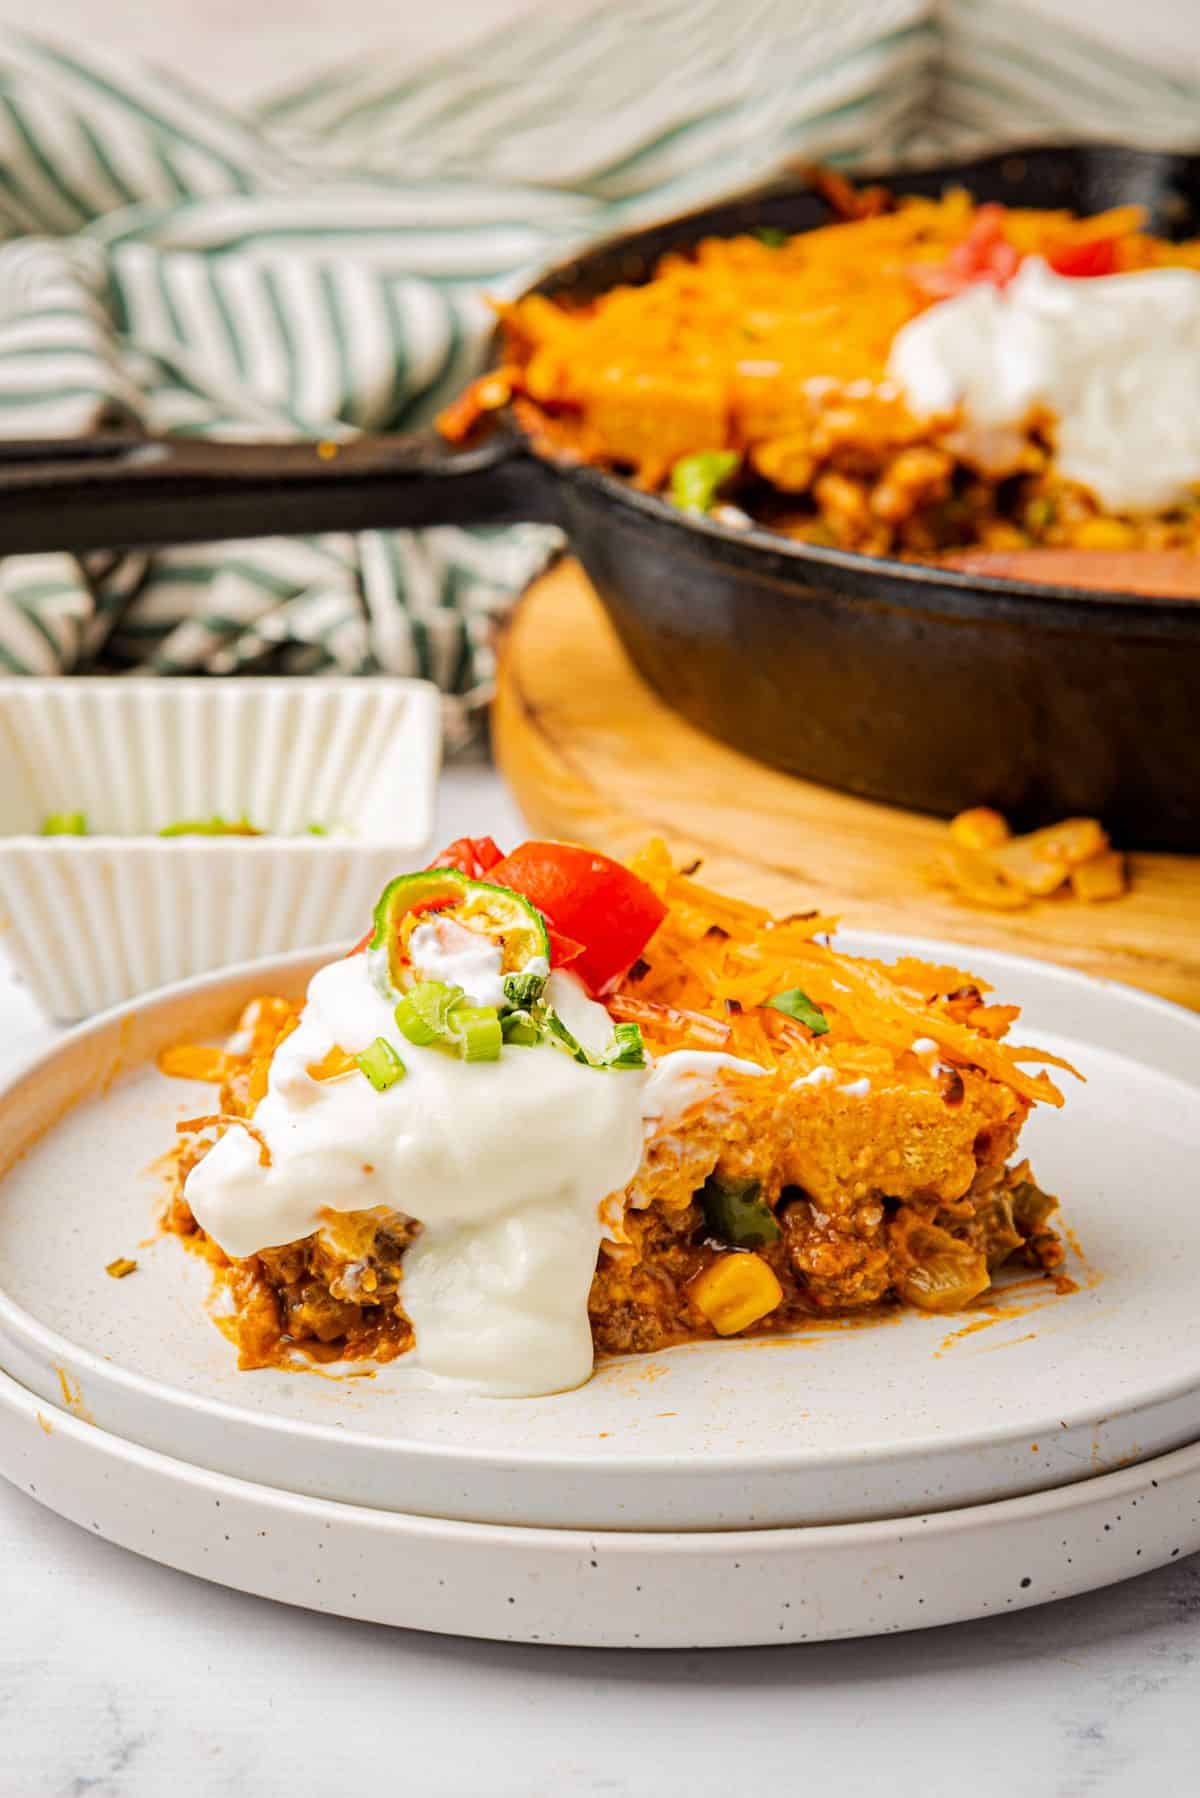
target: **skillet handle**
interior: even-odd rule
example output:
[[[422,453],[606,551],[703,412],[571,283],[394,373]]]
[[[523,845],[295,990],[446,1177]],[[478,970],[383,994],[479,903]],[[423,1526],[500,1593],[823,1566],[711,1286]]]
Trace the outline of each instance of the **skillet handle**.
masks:
[[[433,433],[365,436],[342,443],[222,442],[112,434],[83,439],[0,443],[0,555],[122,548],[277,535],[484,522],[559,522],[557,477],[513,436],[501,430],[479,446],[453,450]]]

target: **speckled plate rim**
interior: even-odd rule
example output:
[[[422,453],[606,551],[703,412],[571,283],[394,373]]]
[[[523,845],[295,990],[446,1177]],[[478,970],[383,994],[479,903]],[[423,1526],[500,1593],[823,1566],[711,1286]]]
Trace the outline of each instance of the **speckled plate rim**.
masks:
[[[1115,1583],[1200,1549],[1200,1444],[1072,1486],[959,1510],[859,1524],[736,1532],[583,1532],[461,1523],[332,1503],[215,1474],[124,1441],[43,1401],[0,1373],[0,1474],[46,1507],[102,1538],[167,1566],[259,1597],[377,1624],[516,1642],[627,1648],[698,1648],[830,1640],[938,1626],[1036,1605]]]
[[[118,1406],[101,1420],[123,1433],[238,1478],[278,1482],[267,1464],[286,1465],[285,1444],[302,1436],[341,1455],[396,1454],[396,1440],[365,1434],[353,1440],[323,1424],[269,1416],[170,1388],[81,1348],[39,1322],[0,1290],[0,1353],[14,1375],[53,1402],[60,1368],[94,1394],[98,1389],[115,1397]],[[1105,1407],[1101,1400],[1010,1430],[955,1431],[951,1450],[959,1466],[998,1446],[1022,1471],[975,1467],[967,1489],[948,1483],[943,1503],[953,1506],[1044,1488],[1193,1440],[1200,1422],[1200,1392],[1191,1373],[1139,1400]],[[0,1091],[0,1115],[63,1061],[67,1045],[92,1045],[97,1066],[93,1089],[112,1060],[111,1038],[123,1044],[125,1066],[138,1064],[158,1017],[179,1007],[229,1007],[280,978],[299,982],[342,946],[328,946],[236,967],[165,988],[71,1033]],[[1104,1019],[1114,996],[1155,1026],[1149,1063],[1174,1074],[1200,1064],[1200,1018],[1159,998],[1028,958],[923,939],[847,931],[843,939],[860,953],[908,953],[980,963],[982,973],[1028,977],[1069,989],[1077,1000],[1094,1001]],[[742,1481],[762,1473],[780,1482],[827,1465],[828,1459],[801,1450],[786,1456],[749,1447],[733,1456],[706,1456],[703,1471],[715,1494],[696,1509],[689,1527],[778,1527],[825,1517],[790,1498],[786,1515],[776,1505],[747,1506]],[[589,1516],[559,1514],[547,1501],[519,1506],[505,1494],[494,1510],[448,1512],[435,1497],[414,1493],[409,1510],[555,1528],[580,1524],[619,1528],[623,1505],[596,1498],[608,1510]],[[691,1509],[677,1456],[632,1453],[622,1458],[619,1477],[663,1488],[660,1528],[671,1529]],[[504,1467],[530,1484],[582,1472],[604,1489],[607,1472],[585,1454],[533,1451],[510,1445]],[[414,1475],[424,1465],[427,1481],[447,1469],[495,1471],[494,1450],[405,1442],[404,1453]],[[1070,1450],[1074,1433],[1095,1431],[1104,1425],[1104,1451],[1093,1450],[1070,1468],[1060,1459],[1032,1478],[1026,1451],[1031,1430]],[[837,1458],[837,1473],[918,1461],[926,1454],[948,1466],[945,1436],[894,1454],[848,1451]],[[225,1425],[257,1440],[257,1448],[233,1462],[212,1446]],[[164,1413],[155,1432],[130,1424],[131,1408],[141,1405]],[[380,1502],[364,1490],[316,1491],[319,1498],[369,1504]],[[920,1490],[904,1508],[917,1511],[937,1488],[923,1470]],[[176,1413],[170,1432],[162,1425],[168,1411]],[[879,1506],[858,1515],[881,1515]]]

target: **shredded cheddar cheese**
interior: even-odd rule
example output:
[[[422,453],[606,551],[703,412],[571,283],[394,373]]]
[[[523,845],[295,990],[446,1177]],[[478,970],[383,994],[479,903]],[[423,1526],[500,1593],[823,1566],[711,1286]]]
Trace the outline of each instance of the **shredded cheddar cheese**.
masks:
[[[909,958],[891,968],[842,954],[819,939],[832,931],[835,921],[818,913],[775,921],[763,909],[720,895],[675,872],[665,845],[655,840],[630,865],[668,903],[668,915],[642,956],[644,971],[635,970],[611,1005],[628,1007],[628,994],[661,1011],[640,1010],[636,1015],[649,1039],[668,1043],[690,1016],[723,1031],[719,1047],[800,1078],[826,1055],[860,1072],[894,1070],[920,1038],[933,1041],[944,1061],[979,1068],[1026,1099],[1061,1106],[1062,1095],[1046,1073],[1031,1073],[1021,1064],[1038,1063],[1070,1069],[1061,1059],[1032,1047],[1014,1047],[1001,1040],[1015,1014],[1010,1008],[979,1005],[981,984],[960,972]],[[803,1025],[766,1007],[771,996],[797,986],[825,1013],[830,1031],[817,1040]],[[968,1013],[952,1004],[952,995],[969,986],[977,1001]]]

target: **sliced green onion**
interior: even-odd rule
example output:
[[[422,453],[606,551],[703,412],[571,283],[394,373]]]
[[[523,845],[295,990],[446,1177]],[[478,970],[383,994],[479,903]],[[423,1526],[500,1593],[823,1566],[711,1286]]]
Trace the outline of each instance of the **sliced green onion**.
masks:
[[[792,988],[774,995],[765,1002],[767,1006],[793,1018],[806,1026],[817,1036],[828,1033],[830,1026],[822,1010],[812,1002],[800,988]]]
[[[445,1039],[450,1033],[450,1020],[455,1007],[464,997],[462,988],[439,981],[424,981],[417,984],[401,997],[394,1010],[398,1027],[408,1040],[418,1046],[427,1046]]]
[[[536,1046],[543,1041],[543,1032],[529,1010],[509,1012],[500,1019],[504,1043],[520,1046]]]
[[[419,1046],[436,1046],[461,1055],[465,1060],[481,1061],[498,1059],[505,1038],[497,1008],[472,1006],[464,1002],[463,988],[442,982],[426,981],[419,983],[402,996],[395,1007],[396,1024],[408,1040]]]
[[[545,976],[540,973],[511,973],[504,976],[503,987],[506,998],[513,1007],[519,1010],[525,1010],[540,997],[545,983]]]
[[[696,453],[682,458],[675,463],[671,473],[670,492],[673,503],[685,512],[704,514],[711,509],[721,485],[733,473],[741,461],[737,451],[710,450]]]
[[[720,1177],[715,1174],[710,1176],[697,1196],[703,1210],[708,1228],[719,1240],[737,1248],[750,1249],[766,1246],[778,1240],[781,1232],[776,1216],[761,1196],[761,1186],[757,1180]]]
[[[457,985],[439,981],[421,981],[413,988],[410,995],[421,1016],[441,1034],[446,1032],[451,1016],[465,997],[463,989]]]
[[[223,835],[258,836],[266,834],[250,823],[244,814],[240,819],[231,821],[215,814],[208,818],[178,820],[161,827],[158,833],[160,837],[173,837],[189,835],[219,836]]]
[[[591,1065],[591,1057],[552,1007],[546,1006],[545,1011],[545,1023],[548,1034],[570,1053],[579,1062],[586,1065]]]
[[[574,1059],[582,1065],[594,1068],[604,1065],[602,1061],[588,1050],[579,1040],[556,1012],[550,1009],[547,1020],[548,1027],[555,1038],[573,1055]]]
[[[87,816],[82,810],[69,812],[53,812],[46,815],[41,826],[41,835],[69,835],[84,836],[88,834]]]
[[[354,1057],[357,1066],[377,1092],[384,1092],[405,1076],[407,1070],[399,1054],[384,1037],[377,1037],[369,1047]]]
[[[593,1054],[584,1047],[552,1008],[544,1007],[546,1031],[580,1063],[596,1070],[641,1068],[646,1064],[645,1049],[639,1025],[634,1024],[618,1024],[614,1026],[612,1042],[601,1054]]]
[[[605,1059],[605,1065],[614,1068],[640,1068],[646,1065],[645,1047],[639,1025],[635,1023],[620,1023],[614,1026],[613,1045]]]
[[[438,1040],[438,1032],[419,1012],[411,995],[404,995],[396,1005],[394,1013],[396,1024],[407,1040],[417,1046],[427,1046]]]
[[[503,1042],[503,1035],[499,1014],[495,1008],[460,1005],[455,1008],[450,1021],[454,1039],[466,1061],[493,1061],[499,1059]]]
[[[754,232],[755,237],[767,247],[776,249],[781,247],[789,241],[789,233],[778,227],[766,225],[756,228]]]

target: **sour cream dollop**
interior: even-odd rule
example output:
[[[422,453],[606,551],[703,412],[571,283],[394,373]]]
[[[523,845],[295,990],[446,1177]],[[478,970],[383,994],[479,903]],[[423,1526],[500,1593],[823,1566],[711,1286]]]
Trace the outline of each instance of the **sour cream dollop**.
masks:
[[[425,1370],[495,1396],[531,1396],[569,1389],[588,1379],[594,1358],[586,1304],[602,1233],[601,1202],[630,1183],[640,1164],[647,1130],[690,1106],[718,1084],[723,1068],[761,1075],[757,1064],[686,1050],[662,1056],[649,1070],[595,1070],[550,1045],[505,1048],[497,1062],[470,1063],[398,1040],[391,1005],[374,986],[365,954],[331,964],[313,976],[299,1027],[278,1047],[253,1125],[271,1153],[266,1167],[249,1132],[231,1127],[190,1173],[184,1192],[198,1222],[229,1256],[239,1258],[301,1239],[320,1227],[322,1214],[387,1206],[421,1220],[422,1232],[404,1255],[403,1304],[414,1326],[416,1358]],[[358,1074],[320,1082],[306,1072],[335,1046],[358,1053],[380,1035],[400,1044],[407,1076],[381,1094]],[[552,974],[547,992],[580,1042],[602,1045],[612,1038],[612,1020],[570,975]],[[466,969],[470,948],[448,941],[444,973],[474,995],[485,990],[486,968]]]
[[[419,977],[462,988],[466,998],[474,1005],[498,1008],[505,1003],[501,945],[478,932],[467,929],[451,918],[435,917],[418,925],[409,939],[408,953]],[[546,975],[549,971],[547,961],[534,957],[526,966],[525,972]]]
[[[1003,290],[981,282],[927,309],[898,332],[887,369],[919,417],[962,411],[965,454],[991,473],[1005,473],[1021,443],[1019,432],[1033,413],[1045,409],[1056,420],[1055,461],[1061,475],[1086,487],[1106,509],[1116,512],[1155,512],[1182,501],[1200,479],[1200,271],[1166,267],[1084,280],[1056,275],[1042,258],[1030,257]]]

